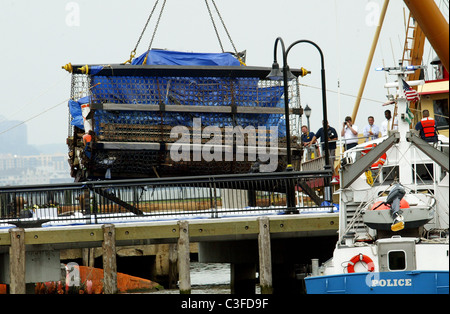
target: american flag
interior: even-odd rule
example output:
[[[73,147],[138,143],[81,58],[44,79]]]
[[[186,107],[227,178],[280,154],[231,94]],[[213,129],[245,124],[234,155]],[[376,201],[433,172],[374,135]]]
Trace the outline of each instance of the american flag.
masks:
[[[405,95],[407,100],[411,102],[415,102],[419,100],[419,96],[418,92],[413,89],[403,80],[403,86]]]

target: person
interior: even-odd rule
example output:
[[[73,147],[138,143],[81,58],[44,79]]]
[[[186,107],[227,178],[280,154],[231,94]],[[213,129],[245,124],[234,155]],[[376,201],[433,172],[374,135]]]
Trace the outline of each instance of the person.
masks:
[[[382,122],[380,133],[381,131],[381,136],[385,136],[388,135],[388,131],[391,130],[397,130],[398,128],[398,121],[396,117],[395,117],[394,121],[394,125],[392,127],[392,119],[391,112],[390,110],[386,110],[384,114],[385,114],[385,116],[386,120]]]
[[[429,110],[423,110],[422,115],[423,116],[422,120],[417,123],[415,127],[415,129],[419,131],[420,133],[420,137],[425,140],[425,141],[434,143],[438,141],[437,131],[436,127],[436,123],[435,120],[429,117]]]
[[[363,130],[363,134],[366,139],[365,142],[370,141],[375,139],[378,138],[379,134],[379,130],[378,126],[374,125],[374,118],[373,116],[369,116],[368,118],[368,122],[369,124],[365,126]]]
[[[301,138],[302,145],[306,150],[307,151],[306,158],[308,160],[310,160],[314,158],[313,154],[314,152],[314,148],[309,145],[308,145],[311,141],[315,134],[313,133],[315,132],[309,132],[308,127],[305,125],[303,125],[301,129],[302,133]]]
[[[327,124],[329,148],[329,161],[332,168],[334,168],[334,163],[336,146],[336,142],[338,139],[338,134],[336,130],[332,127],[330,127],[328,121]],[[322,127],[316,132],[315,136],[312,139],[309,145],[309,146],[316,143],[318,138],[322,144],[322,151],[324,151],[325,147],[324,143],[325,139],[324,128]]]
[[[358,143],[358,128],[357,126],[353,124],[352,119],[349,115],[345,119],[341,133],[341,137],[343,137],[345,141],[345,150],[351,149],[351,148],[355,147]]]

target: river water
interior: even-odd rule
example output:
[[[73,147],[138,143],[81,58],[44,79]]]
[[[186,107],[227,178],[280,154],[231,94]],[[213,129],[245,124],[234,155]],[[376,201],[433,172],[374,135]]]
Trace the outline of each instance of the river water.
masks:
[[[230,274],[231,272],[229,263],[207,263],[191,262],[190,272],[191,276],[191,294],[230,294],[231,291],[230,286]],[[179,294],[179,289],[166,289],[161,291],[151,292],[151,294]],[[256,293],[260,294],[258,285],[256,288]]]

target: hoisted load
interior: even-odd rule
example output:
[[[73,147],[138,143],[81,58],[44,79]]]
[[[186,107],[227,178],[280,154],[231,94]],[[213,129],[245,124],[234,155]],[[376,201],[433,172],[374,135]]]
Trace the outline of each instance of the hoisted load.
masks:
[[[266,79],[271,68],[243,66],[242,54],[225,52],[219,53],[190,53],[157,49],[150,49],[136,58],[133,50],[127,64],[91,65],[68,65],[64,68],[72,73],[71,101],[69,102],[71,130],[68,140],[72,176],[78,180],[110,178],[114,179],[165,176],[228,174],[262,170],[257,166],[272,163],[271,171],[284,170],[286,166],[285,118],[284,114],[283,87],[279,82]],[[298,149],[296,138],[291,137],[293,149]],[[300,69],[291,71],[297,77],[301,74]]]

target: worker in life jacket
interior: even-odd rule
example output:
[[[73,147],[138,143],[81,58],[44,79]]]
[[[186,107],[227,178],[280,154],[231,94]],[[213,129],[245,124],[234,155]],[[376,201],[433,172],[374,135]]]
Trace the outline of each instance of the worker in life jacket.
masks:
[[[436,124],[435,120],[429,117],[429,112],[428,110],[424,110],[422,114],[423,115],[423,119],[416,124],[415,129],[421,132],[420,133],[421,138],[428,142],[437,142],[438,140],[437,133]]]

